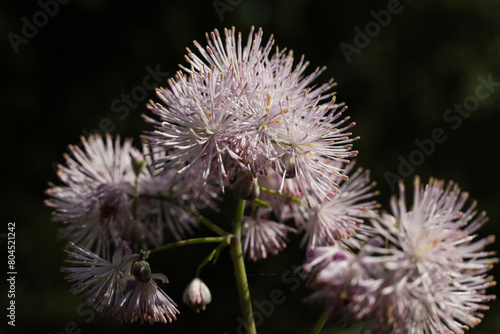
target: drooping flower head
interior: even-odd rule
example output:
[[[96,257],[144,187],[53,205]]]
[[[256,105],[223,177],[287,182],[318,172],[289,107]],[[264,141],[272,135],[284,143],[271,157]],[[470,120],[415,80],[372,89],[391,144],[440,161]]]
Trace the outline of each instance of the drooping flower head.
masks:
[[[177,309],[177,305],[158,285],[154,280],[157,279],[164,283],[168,283],[167,277],[163,274],[158,273],[152,274],[150,267],[148,262],[143,260],[135,262],[131,269],[131,273],[128,277],[128,282],[126,287],[126,291],[120,301],[115,305],[114,312],[114,316],[120,320],[129,323],[138,322],[142,323],[147,322],[151,324],[158,322],[165,323],[174,321],[179,313]]]
[[[125,291],[124,278],[129,274],[133,263],[138,260],[139,256],[132,253],[131,249],[125,246],[119,246],[114,253],[111,262],[83,248],[71,243],[67,252],[70,258],[66,261],[74,266],[61,268],[62,271],[69,274],[65,278],[73,284],[70,290],[75,294],[79,294],[86,300],[87,304],[93,307],[103,316],[112,316],[115,305],[122,299],[124,289]]]
[[[446,185],[443,181],[431,179],[428,185],[422,186],[416,177],[412,208],[407,210],[404,188],[401,182],[399,198],[394,197],[391,203],[393,215],[385,214],[372,220],[375,231],[379,236],[361,247],[357,255],[336,256],[337,251],[330,257],[314,252],[303,268],[313,274],[309,283],[317,291],[308,300],[315,302],[323,302],[347,324],[363,320],[372,333],[461,333],[477,325],[481,320],[483,311],[489,308],[484,304],[496,296],[486,294],[486,289],[494,285],[493,279],[486,274],[498,259],[492,258],[494,252],[484,251],[485,247],[493,242],[493,237],[475,240],[474,232],[487,220],[484,213],[477,215],[475,211],[475,203],[466,208],[468,194],[462,192],[452,181]],[[351,268],[344,272],[338,268]],[[338,291],[348,291],[340,296]],[[353,276],[352,271],[357,268]]]
[[[335,179],[344,176],[343,171],[334,164],[324,163],[324,159],[346,163],[348,158],[356,155],[357,151],[351,151],[353,139],[348,131],[355,123],[347,123],[348,118],[341,118],[345,108],[339,111],[332,93],[327,92],[334,86],[332,82],[314,87],[309,86],[323,70],[319,69],[307,76],[302,75],[308,64],[302,59],[294,68],[293,53],[278,49],[272,54],[274,42],[272,38],[262,47],[262,31],[251,31],[245,46],[240,33],[236,39],[235,29],[225,29],[225,43],[217,30],[207,36],[208,45],[205,50],[199,43],[194,42],[202,58],[189,50],[187,59],[191,67],[183,67],[176,77],[168,82],[170,87],[158,90],[158,95],[164,104],[150,103],[148,107],[160,119],[145,118],[157,128],[145,136],[145,140],[154,148],[170,152],[157,167],[164,170],[175,169],[179,175],[178,180],[199,162],[197,171],[203,175],[202,190],[209,175],[216,175],[221,190],[236,177],[255,178],[269,167],[279,172],[281,179],[277,190],[282,191],[286,178],[301,177],[296,179],[302,191],[320,203],[330,196],[339,192]]]
[[[63,272],[68,273],[66,279],[73,284],[70,290],[75,294],[80,294],[82,298],[102,316],[110,316],[125,322],[148,322],[152,324],[156,322],[166,323],[176,319],[178,312],[175,302],[158,286],[154,279],[161,280],[164,284],[169,282],[164,274],[152,274],[149,263],[140,259],[139,254],[133,254],[131,249],[126,246],[119,246],[114,253],[111,262],[88,250],[71,243],[68,251],[69,259],[65,261],[74,266],[61,268]]]

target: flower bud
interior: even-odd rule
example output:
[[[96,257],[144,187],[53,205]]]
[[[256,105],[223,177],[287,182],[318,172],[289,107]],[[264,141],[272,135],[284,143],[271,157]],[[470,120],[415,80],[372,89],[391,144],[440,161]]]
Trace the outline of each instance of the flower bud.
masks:
[[[258,181],[257,177],[247,176],[249,175],[242,175],[233,185],[233,191],[236,198],[246,200],[253,200],[257,198],[260,194],[260,190]]]
[[[147,163],[144,159],[136,157],[132,157],[131,164],[132,164],[132,168],[136,176],[138,176],[143,170],[147,165]]]
[[[191,282],[184,291],[183,296],[183,302],[187,305],[194,311],[198,313],[202,310],[205,310],[207,304],[211,302],[212,297],[209,289],[201,279],[195,277]]]
[[[139,281],[143,283],[146,283],[150,281],[152,275],[149,263],[145,261],[141,260],[134,263],[134,264],[131,271],[137,281]]]
[[[125,227],[124,231],[122,235],[122,239],[131,242],[138,242],[138,243],[142,242],[146,240],[146,227],[139,221],[135,220],[132,220],[128,221]]]
[[[296,176],[296,169],[295,156],[289,153],[285,153],[282,157],[282,161],[284,162],[286,169],[285,174],[285,178],[295,178]]]

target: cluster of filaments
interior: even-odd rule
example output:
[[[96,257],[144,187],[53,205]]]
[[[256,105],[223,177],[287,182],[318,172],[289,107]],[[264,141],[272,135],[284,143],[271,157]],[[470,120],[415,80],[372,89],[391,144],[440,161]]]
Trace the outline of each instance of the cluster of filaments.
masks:
[[[485,290],[495,284],[492,277],[485,275],[498,259],[491,257],[496,253],[483,250],[494,241],[493,237],[476,240],[475,232],[487,220],[484,212],[478,215],[474,210],[475,203],[466,209],[467,193],[462,193],[456,184],[431,179],[428,185],[422,186],[416,177],[414,196],[411,210],[406,207],[404,187],[400,183],[400,195],[391,201],[392,215],[384,214],[372,220],[376,236],[363,245],[356,254],[337,246],[319,247],[310,252],[306,263],[302,269],[309,274],[308,284],[316,290],[307,301],[324,303],[331,317],[339,317],[343,323],[350,324],[360,321],[365,323],[365,331],[371,333],[462,333],[480,323],[483,316],[482,311],[489,309],[484,303],[494,299],[495,295],[488,295]]]
[[[433,180],[424,191],[417,183],[413,208],[407,211],[403,198],[392,202],[393,216],[377,213],[376,193],[367,171],[355,169],[348,159],[355,156],[349,118],[343,116],[346,108],[336,103],[332,81],[318,86],[312,83],[324,69],[304,75],[307,65],[303,57],[295,66],[292,52],[275,48],[273,38],[263,45],[262,31],[251,31],[245,45],[241,35],[233,29],[224,31],[224,41],[217,30],[207,36],[208,45],[205,49],[195,41],[198,55],[188,49],[187,64],[157,93],[162,103],[149,102],[148,107],[154,115],[143,117],[156,128],[144,135],[142,149],[133,147],[130,140],[97,135],[82,139],[80,146],[70,146],[70,154],[66,155],[66,166],[60,165],[58,174],[63,185],[50,184],[46,204],[54,209],[54,219],[65,223],[59,234],[71,243],[67,250],[71,267],[63,268],[74,292],[80,295],[101,314],[127,322],[168,322],[176,318],[177,306],[153,280],[168,281],[163,274],[152,274],[143,252],[164,245],[167,237],[183,240],[199,226],[196,214],[205,209],[218,210],[225,191],[229,189],[239,199],[246,200],[242,231],[243,252],[248,260],[261,260],[284,249],[290,233],[303,233],[302,245],[310,254],[303,270],[309,273],[309,285],[317,291],[308,300],[325,304],[332,317],[340,316],[345,324],[366,320],[373,332],[422,333],[460,332],[466,326],[472,327],[478,323],[485,301],[492,298],[483,292],[493,281],[484,275],[494,260],[483,248],[493,239],[472,242],[473,234],[485,221],[483,216],[474,219],[473,209],[461,211],[466,199],[457,189],[444,188],[442,183]],[[184,293],[183,300],[197,312],[212,300],[208,288],[197,277]]]
[[[169,151],[169,155],[156,166],[165,170],[177,169],[179,182],[188,179],[190,174],[201,174],[203,178],[200,190],[209,182],[218,184],[221,190],[240,180],[235,191],[238,195],[240,188],[257,184],[260,175],[277,174],[280,179],[277,191],[282,192],[287,178],[293,179],[303,193],[308,195],[306,201],[313,199],[320,203],[339,192],[337,181],[339,177],[346,177],[342,168],[348,158],[356,155],[357,151],[351,151],[352,139],[348,129],[354,125],[341,116],[345,109],[338,110],[331,90],[332,82],[311,88],[310,83],[323,71],[318,69],[308,76],[302,75],[308,64],[302,59],[294,68],[293,55],[277,48],[274,55],[270,55],[274,42],[272,38],[262,47],[262,30],[255,34],[251,32],[246,45],[242,47],[241,35],[236,38],[234,30],[225,30],[225,44],[217,30],[207,37],[209,46],[205,49],[195,42],[202,59],[188,49],[187,59],[191,67],[182,67],[174,79],[169,80],[169,89],[158,89],[158,95],[164,104],[150,102],[148,107],[158,119],[147,118],[157,129],[144,136],[153,150]],[[254,199],[258,193],[254,191],[241,191],[241,195],[248,195],[244,199]]]

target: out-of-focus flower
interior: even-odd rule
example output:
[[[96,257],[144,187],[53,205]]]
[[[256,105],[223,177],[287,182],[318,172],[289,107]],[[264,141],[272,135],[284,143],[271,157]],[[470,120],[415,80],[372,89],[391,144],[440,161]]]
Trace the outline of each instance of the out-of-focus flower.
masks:
[[[188,179],[178,184],[172,183],[177,171],[171,170],[161,174],[152,166],[165,157],[165,152],[150,152],[145,145],[143,153],[131,146],[131,140],[126,140],[122,145],[118,136],[114,142],[109,134],[104,139],[98,135],[91,135],[88,139],[82,138],[83,149],[76,146],[70,146],[72,156],[66,155],[66,166],[59,165],[59,176],[64,185],[60,186],[51,184],[46,193],[52,197],[44,203],[55,209],[54,220],[65,222],[60,232],[61,237],[77,244],[105,258],[109,258],[112,249],[125,242],[134,250],[145,249],[151,246],[158,247],[163,243],[164,228],[168,227],[175,238],[179,239],[192,232],[199,222],[173,202],[187,205],[194,211],[208,207],[216,209],[215,201],[217,197],[211,185],[207,185],[203,195],[199,195],[200,173],[190,174]]]
[[[302,75],[308,64],[303,58],[293,67],[293,53],[278,49],[272,54],[273,38],[262,47],[262,29],[256,33],[252,30],[244,47],[240,33],[237,42],[234,29],[225,29],[225,44],[217,30],[207,36],[208,46],[205,51],[198,42],[194,42],[202,58],[189,51],[187,57],[190,67],[183,67],[174,80],[169,81],[169,88],[158,90],[157,94],[165,105],[150,103],[148,107],[159,119],[145,118],[157,128],[146,135],[145,139],[154,149],[168,151],[168,155],[157,167],[164,170],[175,169],[179,179],[198,163],[200,173],[203,177],[200,188],[204,187],[210,174],[215,175],[222,190],[237,174],[255,178],[267,168],[274,168],[282,176],[276,190],[283,191],[286,178],[294,178],[303,192],[321,204],[327,197],[340,192],[335,181],[338,177],[344,177],[342,169],[324,160],[346,163],[348,158],[356,155],[357,151],[351,151],[352,143],[356,138],[351,138],[349,130],[355,123],[347,123],[348,118],[341,118],[346,108],[338,111],[339,106],[329,91],[333,86],[333,81],[310,89],[309,84],[324,70],[319,69],[307,76]]]
[[[270,212],[266,210],[259,209],[255,216],[243,216],[242,234],[243,242],[242,241],[243,254],[248,258],[254,261],[265,259],[270,254],[276,254],[286,247],[286,243],[288,240],[286,236],[288,232],[294,232],[296,230],[282,223],[279,223],[266,218]]]
[[[202,280],[198,278],[194,278],[184,291],[183,296],[183,302],[187,305],[194,311],[198,313],[206,309],[206,305],[210,304],[212,297],[209,289],[206,285]]]
[[[109,316],[113,314],[113,309],[118,301],[122,298],[124,289],[125,288],[123,279],[130,274],[130,269],[134,261],[137,261],[138,255],[132,253],[131,249],[123,246],[119,246],[114,253],[111,262],[110,262],[83,248],[71,243],[69,248],[66,252],[69,254],[69,258],[66,262],[73,264],[73,267],[64,267],[60,269],[68,274],[65,278],[70,282],[74,283],[69,291],[79,295],[86,300],[87,304],[95,308],[102,316]]]
[[[385,214],[372,220],[375,231],[379,236],[361,247],[359,253],[355,255],[339,250],[337,245],[312,251],[303,269],[311,274],[309,285],[317,291],[308,300],[315,302],[323,302],[333,315],[338,313],[345,324],[363,320],[371,333],[462,333],[480,323],[483,311],[489,308],[484,304],[496,296],[486,294],[486,289],[496,284],[491,277],[486,274],[498,259],[492,257],[495,253],[483,249],[494,241],[493,237],[475,240],[474,232],[487,220],[484,213],[476,215],[474,203],[467,208],[468,193],[463,193],[452,181],[446,185],[443,181],[431,179],[428,185],[422,186],[416,177],[412,210],[406,208],[404,187],[401,182],[399,200],[395,196],[391,202],[393,215]]]
[[[47,192],[51,198],[45,201],[46,205],[54,208],[54,220],[64,222],[65,226],[60,231],[61,237],[92,251],[105,258],[109,258],[111,249],[121,244],[121,235],[127,223],[132,220],[131,204],[134,191],[133,185],[135,176],[131,166],[131,152],[135,150],[131,146],[131,140],[125,140],[122,146],[117,136],[114,143],[110,135],[106,135],[105,141],[100,135],[91,135],[88,140],[82,137],[83,150],[77,146],[69,146],[72,155],[65,155],[67,167],[58,164],[58,175],[64,186],[58,186],[51,184]]]
[[[127,282],[126,291],[121,299],[116,305],[114,309],[114,317],[125,322],[130,323],[139,321],[141,324],[148,321],[151,325],[156,322],[166,323],[176,320],[176,316],[179,312],[176,307],[176,303],[158,286],[154,279],[158,279],[164,283],[168,283],[167,277],[163,274],[152,274],[150,267],[148,262],[142,260],[137,262],[131,267],[131,274],[126,278]]]

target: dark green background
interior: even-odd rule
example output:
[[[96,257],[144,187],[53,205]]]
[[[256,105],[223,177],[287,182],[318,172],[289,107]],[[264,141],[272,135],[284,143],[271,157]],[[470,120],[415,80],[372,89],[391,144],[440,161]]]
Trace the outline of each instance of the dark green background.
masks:
[[[481,236],[497,233],[500,224],[498,158],[498,132],[500,100],[500,86],[455,130],[442,119],[445,111],[474,93],[480,76],[500,82],[500,2],[487,0],[401,1],[402,11],[392,16],[389,22],[348,64],[338,44],[343,42],[354,45],[355,27],[364,30],[367,23],[374,20],[371,11],[387,9],[387,1],[269,1],[233,0],[232,10],[224,12],[222,22],[211,1],[153,1],[131,5],[116,1],[75,1],[60,6],[59,12],[15,53],[7,37],[10,32],[20,35],[24,16],[30,21],[41,8],[35,1],[0,5],[1,98],[2,104],[1,139],[2,167],[2,233],[7,233],[7,222],[16,221],[17,268],[16,295],[16,329],[9,327],[3,310],[0,326],[13,333],[60,333],[68,323],[75,333],[109,332],[196,333],[236,333],[239,308],[231,266],[226,252],[215,266],[202,271],[202,276],[213,292],[213,302],[204,313],[197,316],[180,304],[181,313],[177,322],[167,325],[123,325],[111,319],[97,317],[89,322],[91,315],[87,307],[78,312],[79,298],[68,293],[69,286],[59,269],[63,264],[62,242],[55,238],[60,225],[50,221],[50,210],[43,205],[48,181],[57,181],[52,164],[61,161],[68,144],[78,142],[82,131],[98,128],[102,119],[109,119],[116,134],[134,137],[137,145],[142,131],[149,128],[139,116],[146,111],[144,100],[123,119],[111,110],[112,102],[142,83],[148,65],[173,74],[184,61],[185,48],[195,39],[204,45],[204,32],[234,26],[246,36],[250,26],[263,27],[265,39],[274,33],[277,46],[293,49],[298,58],[303,53],[311,63],[310,70],[324,65],[328,67],[317,83],[333,78],[338,82],[338,98],[349,106],[348,113],[357,124],[352,132],[362,137],[356,144],[358,165],[370,169],[381,193],[379,200],[387,209],[391,191],[383,175],[388,171],[397,174],[400,156],[407,158],[417,148],[413,140],[429,138],[434,128],[442,128],[447,138],[414,172],[426,180],[431,176],[454,180],[479,203],[478,209],[488,211],[490,221],[480,232]],[[284,254],[249,266],[251,296],[259,302],[268,299],[273,289],[279,289],[286,298],[258,328],[259,333],[308,333],[321,313],[320,307],[303,305],[300,300],[310,292],[302,285],[292,292],[293,284],[281,276],[303,261],[303,251],[298,249],[299,238],[294,238]],[[175,249],[151,260],[153,271],[164,272],[171,280],[164,290],[180,303],[183,289],[210,248],[201,246],[188,249]],[[482,324],[470,333],[498,333],[500,329],[500,307],[493,301]],[[357,333],[357,329],[339,329],[334,322],[328,322],[323,333]],[[7,303],[5,277],[3,273],[0,305],[5,310]],[[0,238],[2,249],[2,262],[6,262],[6,240]],[[228,204],[225,217],[231,217],[233,208]],[[147,99],[154,98],[154,92],[149,91]]]

